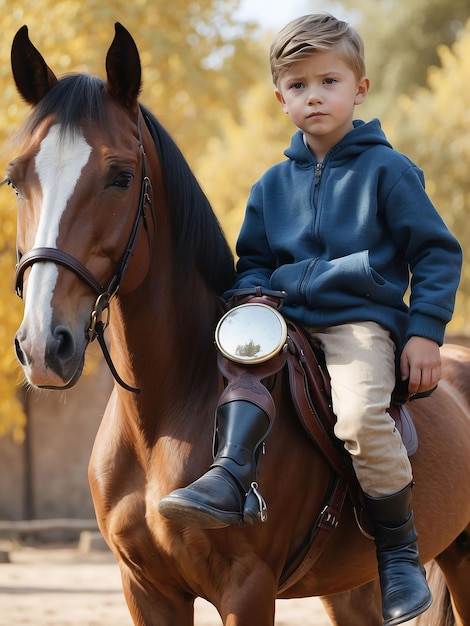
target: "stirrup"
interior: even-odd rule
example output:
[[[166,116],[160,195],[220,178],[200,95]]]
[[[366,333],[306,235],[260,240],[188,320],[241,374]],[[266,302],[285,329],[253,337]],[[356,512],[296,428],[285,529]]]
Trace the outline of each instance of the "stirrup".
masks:
[[[267,506],[264,499],[258,490],[258,483],[253,480],[249,491],[247,494],[243,512],[243,521],[245,525],[249,526],[253,525],[259,521],[262,522],[266,522],[268,517],[267,514]]]

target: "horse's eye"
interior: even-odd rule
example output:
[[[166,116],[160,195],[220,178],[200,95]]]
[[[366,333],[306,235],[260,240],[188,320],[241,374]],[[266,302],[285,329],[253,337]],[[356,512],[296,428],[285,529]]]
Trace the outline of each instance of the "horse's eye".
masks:
[[[125,189],[129,188],[133,178],[133,174],[125,172],[119,174],[113,182],[113,186]]]

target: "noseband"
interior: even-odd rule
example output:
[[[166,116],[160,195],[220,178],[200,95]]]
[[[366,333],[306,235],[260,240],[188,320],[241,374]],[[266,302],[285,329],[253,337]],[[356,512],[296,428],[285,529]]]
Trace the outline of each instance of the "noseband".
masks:
[[[37,262],[52,262],[65,267],[74,273],[88,285],[95,293],[97,297],[90,316],[90,322],[87,335],[90,342],[97,338],[103,352],[105,359],[116,382],[125,389],[140,394],[140,390],[125,383],[118,374],[112,362],[104,337],[104,332],[110,321],[109,304],[117,292],[135,247],[141,221],[143,221],[145,228],[149,233],[146,215],[146,206],[150,205],[152,218],[155,227],[155,219],[153,203],[149,193],[151,189],[151,182],[147,175],[146,158],[142,137],[139,117],[138,124],[139,142],[142,155],[142,179],[138,207],[131,233],[124,252],[112,277],[107,287],[101,284],[81,262],[66,252],[55,248],[45,247],[34,248],[19,258],[16,268],[16,280],[15,289],[19,297],[23,298],[23,283],[25,270]]]

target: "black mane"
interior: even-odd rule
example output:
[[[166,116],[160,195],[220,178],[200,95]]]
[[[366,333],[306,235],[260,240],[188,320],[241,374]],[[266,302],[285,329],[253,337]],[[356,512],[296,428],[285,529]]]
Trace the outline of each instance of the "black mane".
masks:
[[[232,286],[235,277],[232,254],[226,241],[218,221],[205,195],[181,152],[168,133],[153,115],[141,105],[141,110],[155,143],[161,164],[170,206],[172,225],[176,248],[175,259],[183,281],[191,264],[195,264],[209,287],[219,295]],[[101,126],[105,124],[105,103],[103,97],[105,82],[97,77],[81,74],[73,74],[60,79],[34,109],[24,128],[25,132],[31,132],[49,115],[54,114],[64,132],[77,129],[80,124],[97,120]]]
[[[177,247],[177,261],[183,273],[193,259],[202,275],[213,290],[220,295],[234,284],[235,277],[233,257],[218,221],[207,198],[178,147],[169,134],[152,114],[141,105],[141,110],[154,140],[160,160],[169,200],[174,234]]]

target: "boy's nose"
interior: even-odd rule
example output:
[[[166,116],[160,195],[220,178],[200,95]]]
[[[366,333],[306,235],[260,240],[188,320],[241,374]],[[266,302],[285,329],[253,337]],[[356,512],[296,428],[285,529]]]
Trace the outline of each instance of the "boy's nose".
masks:
[[[322,98],[320,93],[318,89],[317,88],[313,88],[309,90],[307,100],[308,104],[314,104],[322,102]]]

